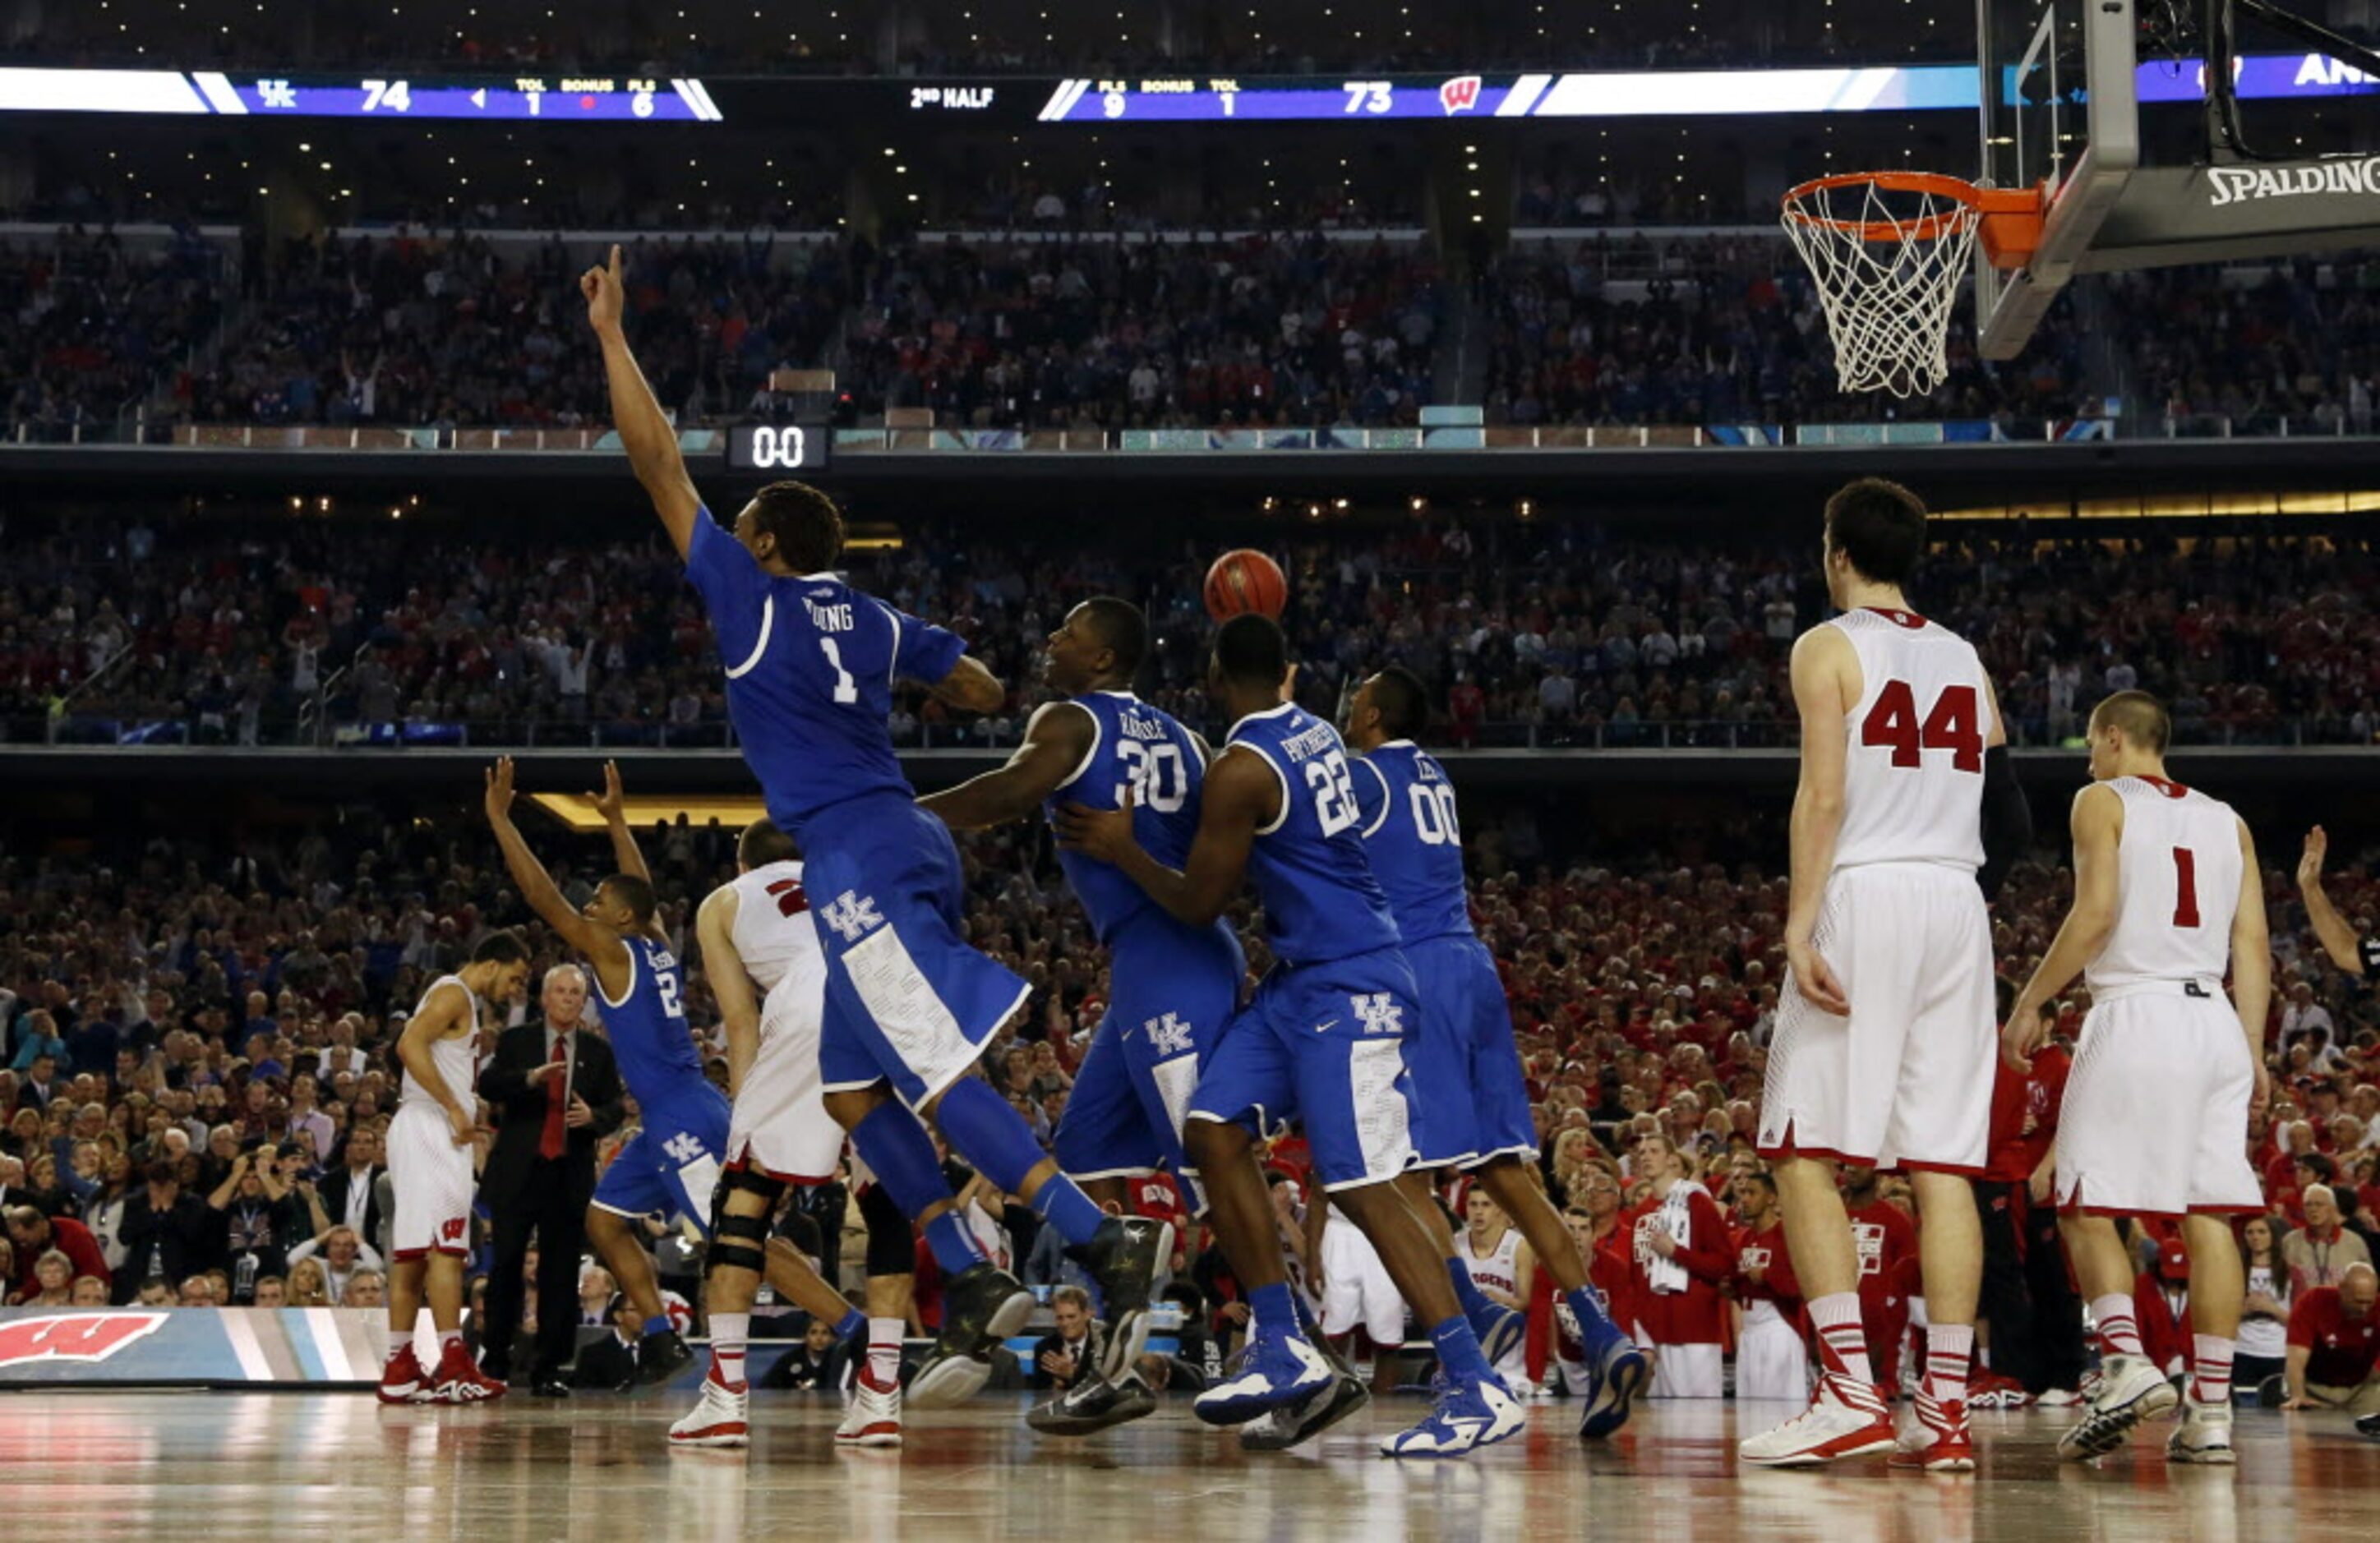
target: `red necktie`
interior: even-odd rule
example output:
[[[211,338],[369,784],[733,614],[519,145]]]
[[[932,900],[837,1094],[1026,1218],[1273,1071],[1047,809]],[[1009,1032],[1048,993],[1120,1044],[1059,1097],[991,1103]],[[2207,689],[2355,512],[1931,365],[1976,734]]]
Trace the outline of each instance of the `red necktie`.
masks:
[[[546,1082],[548,1104],[540,1142],[539,1154],[541,1159],[551,1160],[562,1157],[566,1148],[565,1107],[565,1075],[549,1076]],[[568,1040],[566,1032],[555,1035],[551,1063],[566,1066]]]

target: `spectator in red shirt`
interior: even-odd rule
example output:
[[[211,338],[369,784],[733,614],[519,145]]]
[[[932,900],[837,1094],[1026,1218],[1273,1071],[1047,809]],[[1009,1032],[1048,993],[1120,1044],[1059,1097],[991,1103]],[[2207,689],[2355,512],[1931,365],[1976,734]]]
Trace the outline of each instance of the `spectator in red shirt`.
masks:
[[[2140,1274],[2135,1282],[2134,1302],[2136,1319],[2145,1355],[2169,1379],[2180,1376],[2191,1365],[2192,1343],[2182,1326],[2189,1323],[2189,1270],[2187,1250],[2178,1238],[2160,1243],[2155,1268]]]
[[[2075,1388],[2085,1367],[2079,1301],[2069,1275],[2050,1195],[2055,1165],[2052,1150],[2070,1054],[2054,1040],[2034,1055],[2031,1073],[2022,1073],[1998,1061],[1991,1114],[1989,1155],[1985,1174],[1975,1185],[1985,1250],[1979,1316],[1979,1346],[1988,1352],[1992,1375],[1977,1380],[1979,1392],[2004,1391],[2003,1403]],[[2013,989],[2002,980],[2002,1016],[2012,1007]]]
[[[1802,1320],[1804,1302],[1793,1270],[1774,1179],[1763,1169],[1742,1174],[1735,1182],[1737,1214],[1742,1224],[1735,1240],[1734,1294],[1742,1316],[1737,1339],[1736,1396],[1740,1401],[1768,1400],[1802,1404],[1809,1395],[1809,1364]]]
[[[1907,1213],[1882,1197],[1874,1168],[1846,1164],[1842,1168],[1844,1200],[1852,1227],[1860,1272],[1859,1292],[1868,1352],[1880,1386],[1889,1391],[1898,1387],[1901,1351],[1912,1312],[1904,1284],[1917,1261],[1916,1228]]]
[[[113,1279],[103,1254],[91,1233],[80,1222],[64,1217],[51,1218],[29,1204],[10,1208],[6,1214],[6,1227],[17,1263],[17,1273],[8,1294],[24,1295],[39,1289],[34,1271],[36,1263],[44,1252],[54,1248],[65,1254],[73,1267],[70,1279],[89,1275],[106,1282]]]
[[[1734,1262],[1724,1218],[1707,1191],[1689,1176],[1684,1158],[1666,1135],[1653,1130],[1640,1136],[1634,1149],[1638,1172],[1650,1178],[1654,1191],[1634,1219],[1635,1284],[1642,1341],[1655,1347],[1651,1397],[1720,1398],[1725,1307],[1720,1289],[1731,1275]]]
[[[2362,1415],[2380,1415],[2380,1378],[2374,1373],[2380,1359],[2380,1310],[2375,1310],[2375,1297],[2380,1297],[2380,1277],[2368,1263],[2350,1267],[2338,1286],[2314,1288],[2301,1294],[2290,1313],[2284,1409],[2345,1408]]]

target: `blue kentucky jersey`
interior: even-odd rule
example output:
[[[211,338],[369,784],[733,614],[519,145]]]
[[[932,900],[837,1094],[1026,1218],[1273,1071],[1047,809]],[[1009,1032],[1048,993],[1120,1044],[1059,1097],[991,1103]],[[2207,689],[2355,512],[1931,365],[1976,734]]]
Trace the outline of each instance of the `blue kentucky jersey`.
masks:
[[[698,512],[689,547],[687,575],[704,597],[725,669],[727,706],[746,759],[760,783],[771,819],[799,840],[806,821],[830,806],[873,793],[915,796],[899,765],[887,724],[896,676],[935,685],[948,675],[965,650],[964,641],[849,587],[832,575],[771,577],[705,509]]]
[[[1375,875],[1385,894],[1404,943],[1411,944],[1445,935],[1471,935],[1454,790],[1440,763],[1407,739],[1384,743],[1358,759],[1354,777],[1364,835]]]
[[[683,980],[679,962],[666,946],[641,936],[625,936],[622,940],[628,952],[632,973],[625,1000],[615,1002],[597,986],[603,1005],[602,1021],[622,1078],[650,1122],[653,1111],[680,1103],[690,1090],[707,1088],[701,1060],[689,1031],[683,1002]]]
[[[1172,716],[1125,692],[1095,691],[1071,699],[1093,719],[1096,738],[1087,758],[1045,803],[1045,812],[1070,801],[1102,809],[1121,808],[1126,787],[1133,790],[1135,839],[1160,864],[1177,869],[1184,868],[1198,820],[1205,766],[1197,740]],[[1062,849],[1059,859],[1100,942],[1108,942],[1123,924],[1156,905],[1138,885],[1111,864]]]
[[[1248,863],[1265,912],[1267,940],[1279,959],[1299,966],[1337,960],[1400,944],[1401,937],[1365,848],[1348,758],[1335,728],[1291,703],[1244,718],[1231,729],[1227,743],[1262,755],[1281,779],[1283,805],[1273,822],[1258,829]]]

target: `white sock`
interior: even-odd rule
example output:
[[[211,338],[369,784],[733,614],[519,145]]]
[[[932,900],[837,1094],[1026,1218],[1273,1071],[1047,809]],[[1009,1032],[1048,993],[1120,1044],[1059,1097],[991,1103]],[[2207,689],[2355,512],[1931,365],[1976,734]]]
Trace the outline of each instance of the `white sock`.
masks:
[[[868,1350],[864,1372],[871,1385],[881,1391],[898,1388],[901,1359],[906,1327],[905,1320],[897,1318],[870,1318],[868,1321]]]
[[[745,1364],[751,1314],[745,1313],[715,1313],[710,1316],[713,1362],[711,1374],[713,1379],[731,1391],[746,1386]]]

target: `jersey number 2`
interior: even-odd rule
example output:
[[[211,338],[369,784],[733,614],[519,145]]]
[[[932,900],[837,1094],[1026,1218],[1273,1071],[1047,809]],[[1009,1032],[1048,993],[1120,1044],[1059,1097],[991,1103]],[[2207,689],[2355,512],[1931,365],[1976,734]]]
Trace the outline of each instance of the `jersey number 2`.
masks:
[[[1890,765],[1910,770],[1923,765],[1923,750],[1950,750],[1955,771],[1981,772],[1984,744],[1979,726],[1977,693],[1972,686],[1947,686],[1920,723],[1912,687],[1906,681],[1891,680],[1885,683],[1861,728],[1861,745],[1891,748]]]

